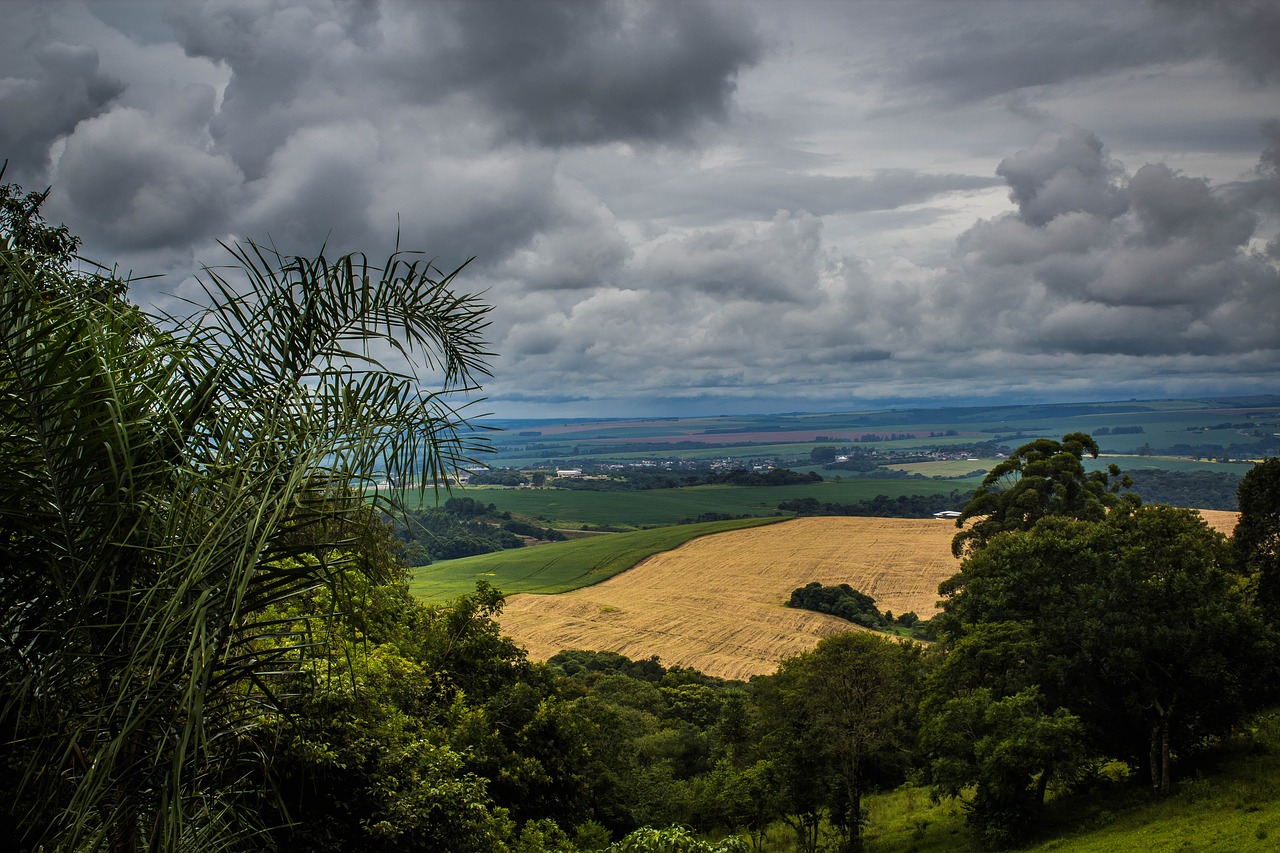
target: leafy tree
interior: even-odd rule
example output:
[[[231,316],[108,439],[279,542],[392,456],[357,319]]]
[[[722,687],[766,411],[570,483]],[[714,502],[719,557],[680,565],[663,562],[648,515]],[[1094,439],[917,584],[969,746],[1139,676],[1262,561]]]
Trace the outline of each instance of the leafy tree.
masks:
[[[1040,817],[1049,783],[1056,781],[1069,782],[1090,753],[1081,720],[1056,702],[1047,700],[1039,684],[1056,667],[1028,622],[994,622],[977,625],[948,651],[940,664],[931,672],[921,714],[920,745],[927,759],[927,772],[936,793],[959,798],[972,786],[973,794],[966,804],[967,822],[987,846],[1006,847],[1026,841]]]
[[[1228,730],[1256,700],[1242,676],[1270,657],[1269,640],[1244,594],[1244,585],[1223,535],[1211,530],[1195,511],[1151,506],[1113,512],[1100,522],[1047,517],[1029,530],[1005,533],[968,557],[959,574],[941,586],[951,636],[966,678],[952,678],[951,695],[991,684],[990,678],[1007,684],[1004,695],[1035,687],[1048,714],[1060,706],[1079,718],[1092,752],[1123,758],[1149,770],[1156,791],[1169,790],[1173,755],[1190,750],[1207,737]]]
[[[813,464],[821,464],[835,462],[838,452],[837,448],[833,446],[818,446],[810,449],[810,459]]]
[[[814,788],[791,779],[793,805],[815,812],[810,796],[820,793],[833,823],[844,831],[843,848],[854,852],[863,850],[862,828],[866,822],[861,799],[875,782],[902,776],[913,723],[911,717],[918,697],[919,647],[909,643],[894,642],[866,632],[851,632],[823,638],[814,650],[782,662],[777,675],[779,701],[773,711],[776,724],[787,727],[786,720],[799,725],[783,743],[784,756],[807,757],[813,781],[825,780],[825,784]],[[803,823],[802,841],[808,846],[814,836]]]
[[[875,599],[845,584],[827,586],[815,581],[792,591],[786,606],[830,614],[870,629],[883,629],[886,623],[884,616],[875,606]]]
[[[1072,776],[1086,754],[1079,720],[1064,708],[1047,709],[1040,694],[1033,688],[997,700],[987,688],[981,688],[950,700],[935,715],[927,716],[921,734],[923,744],[936,754],[930,769],[937,791],[955,797],[971,784],[976,788],[972,799],[966,805],[968,821],[985,845],[998,849],[1026,842],[1041,815],[1046,787],[1055,776]]]
[[[1246,473],[1238,488],[1239,520],[1234,531],[1233,542],[1242,563],[1257,577],[1259,605],[1273,626],[1280,627],[1280,458],[1272,457],[1256,465]]]
[[[10,261],[25,263],[33,274],[43,271],[57,272],[66,270],[71,264],[81,241],[64,225],[51,226],[44,219],[41,209],[51,190],[25,192],[16,184],[0,184],[0,240],[16,253]],[[0,179],[2,179],[8,163],[7,159],[0,167]]]
[[[1042,438],[1024,445],[989,471],[956,522],[957,527],[970,526],[953,537],[952,550],[957,557],[984,547],[1000,532],[1028,530],[1040,519],[1054,515],[1085,520],[1101,520],[1108,509],[1120,503],[1119,490],[1131,486],[1131,481],[1113,464],[1105,471],[1085,472],[1082,459],[1086,453],[1096,459],[1099,453],[1098,445],[1087,433],[1072,433],[1064,436],[1061,442]],[[1137,497],[1125,495],[1130,502]]]
[[[8,806],[24,833],[16,843],[63,849],[212,849],[256,831],[245,803],[246,786],[263,764],[279,701],[268,674],[298,667],[299,643],[280,639],[281,626],[268,615],[273,607],[334,580],[348,567],[360,568],[346,544],[344,518],[366,512],[362,490],[382,471],[401,482],[430,483],[450,473],[471,451],[464,418],[447,402],[447,392],[471,388],[487,370],[483,335],[488,307],[452,289],[454,278],[397,253],[379,268],[357,253],[336,259],[283,257],[253,245],[230,248],[243,279],[206,271],[210,306],[185,319],[149,314],[125,302],[123,285],[91,289],[61,265],[42,263],[9,234],[0,243],[0,526],[0,670],[4,691],[0,717],[19,782]],[[405,370],[390,372],[377,361],[386,346],[405,357]],[[418,371],[437,370],[444,387],[436,393],[419,390]]]
[[[283,683],[283,710],[292,721],[272,762],[283,811],[275,814],[273,840],[282,853],[293,851],[498,851],[514,831],[512,807],[511,780],[542,771],[535,751],[573,750],[539,731],[530,744],[519,738],[514,746],[500,738],[531,704],[537,709],[547,680],[538,678],[522,651],[500,634],[494,619],[502,600],[487,584],[445,607],[430,607],[412,598],[403,580],[381,584],[348,574],[345,610],[335,619],[319,619],[338,603],[328,590],[294,600],[276,611],[281,618],[307,621],[309,641],[304,671]],[[550,816],[559,777],[544,772],[538,779],[547,788],[531,806]]]

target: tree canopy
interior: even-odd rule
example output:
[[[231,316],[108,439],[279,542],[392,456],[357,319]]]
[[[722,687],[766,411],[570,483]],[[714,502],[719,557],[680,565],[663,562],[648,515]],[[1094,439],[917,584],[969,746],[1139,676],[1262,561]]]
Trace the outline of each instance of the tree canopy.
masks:
[[[270,616],[273,607],[334,580],[347,568],[370,569],[350,547],[348,519],[365,512],[369,488],[382,476],[428,488],[480,448],[448,394],[473,388],[487,372],[486,305],[453,289],[455,277],[401,252],[376,265],[362,255],[286,257],[252,243],[228,248],[239,272],[205,271],[206,305],[183,317],[147,312],[127,302],[125,282],[81,277],[55,259],[74,248],[54,230],[51,246],[30,235],[42,222],[6,216],[0,236],[0,667],[5,689],[0,712],[11,764],[21,772],[18,799],[26,841],[70,849],[211,849],[252,828],[254,818],[235,806],[255,754],[265,761],[256,734],[278,702],[270,674],[291,669],[303,640]],[[434,392],[419,386],[429,372],[441,383]],[[400,358],[396,370],[383,365],[388,351]]]
[[[1100,449],[1092,437],[1084,433],[1069,433],[1060,441],[1042,438],[1022,446],[990,470],[955,522],[962,530],[953,538],[952,549],[956,557],[983,547],[1000,532],[1029,529],[1040,519],[1050,516],[1062,516],[1084,520],[1102,520],[1107,510],[1121,501],[1119,491],[1133,484],[1113,463],[1104,471],[1086,472],[1083,463],[1085,453],[1096,459]],[[1126,499],[1133,500],[1137,497],[1125,495]]]

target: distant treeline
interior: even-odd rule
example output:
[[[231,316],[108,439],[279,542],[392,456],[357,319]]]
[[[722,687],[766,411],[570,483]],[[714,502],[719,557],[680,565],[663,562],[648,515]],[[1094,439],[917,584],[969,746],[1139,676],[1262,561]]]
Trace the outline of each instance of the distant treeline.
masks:
[[[400,559],[405,566],[423,566],[442,560],[454,559],[525,546],[527,539],[561,541],[566,537],[557,530],[539,527],[529,522],[512,518],[509,512],[499,512],[493,503],[486,505],[471,498],[449,498],[442,508],[412,510],[402,518],[389,518],[395,538],[402,543]]]
[[[1177,472],[1154,469],[1140,469],[1128,472],[1133,482],[1132,490],[1141,496],[1145,503],[1164,504],[1179,507],[1235,511],[1238,507],[1237,493],[1241,477],[1233,473],[1204,471]]]
[[[803,516],[851,516],[917,518],[926,518],[939,511],[962,509],[972,495],[972,491],[953,490],[946,494],[916,495],[892,497],[881,495],[851,504],[840,504],[821,502],[814,498],[803,498],[781,502],[778,506],[779,510]]]
[[[705,485],[772,486],[802,485],[822,482],[823,478],[815,472],[803,473],[783,468],[771,469],[763,472],[743,469],[722,470],[704,469],[675,471],[659,468],[633,468],[612,472],[607,479],[556,478],[553,482],[556,488],[592,491],[631,491],[676,488]]]
[[[1118,426],[1113,428],[1101,427],[1094,429],[1091,434],[1096,438],[1101,436],[1135,434],[1144,434],[1145,430],[1141,425],[1135,426]]]

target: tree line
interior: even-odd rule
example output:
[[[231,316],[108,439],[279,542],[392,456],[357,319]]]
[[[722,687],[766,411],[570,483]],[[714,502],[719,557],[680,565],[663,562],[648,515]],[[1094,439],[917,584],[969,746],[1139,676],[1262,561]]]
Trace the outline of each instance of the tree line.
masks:
[[[611,471],[605,478],[555,478],[549,482],[556,488],[589,491],[638,491],[712,485],[753,486],[783,486],[812,484],[822,482],[823,478],[815,472],[798,472],[785,468],[772,468],[762,471],[743,469],[720,470],[711,468],[675,471],[654,467],[640,467]]]
[[[954,490],[945,494],[887,496],[880,495],[850,504],[838,504],[830,502],[822,502],[815,498],[801,498],[780,502],[777,509],[801,516],[852,516],[906,518],[927,518],[938,512],[946,510],[960,510],[966,503],[972,493]]]
[[[485,504],[470,497],[449,497],[439,508],[417,508],[403,512],[387,514],[384,519],[391,525],[394,537],[401,542],[400,560],[408,567],[429,565],[440,560],[448,560],[526,546],[527,539],[548,542],[565,540],[564,534],[552,528],[542,527],[525,520],[512,517],[510,512],[499,511],[493,503]]]

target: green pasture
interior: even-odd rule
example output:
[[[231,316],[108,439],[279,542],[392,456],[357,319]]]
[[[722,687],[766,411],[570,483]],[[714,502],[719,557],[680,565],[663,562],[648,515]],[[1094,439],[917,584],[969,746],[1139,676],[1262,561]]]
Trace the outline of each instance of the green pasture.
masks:
[[[896,464],[884,466],[892,470],[899,470],[928,477],[947,478],[958,481],[961,477],[972,481],[972,484],[962,484],[957,481],[956,488],[974,487],[981,481],[983,475],[972,475],[978,469],[989,470],[1002,461],[994,458],[981,459],[969,460],[942,460]]]
[[[777,487],[709,486],[639,491],[601,492],[564,489],[523,489],[481,486],[454,492],[487,504],[492,503],[500,510],[528,517],[548,526],[576,526],[643,527],[675,524],[711,512],[729,515],[769,516],[775,513],[780,502],[808,497],[831,503],[849,504],[883,495],[891,497],[946,493],[954,489],[964,490],[973,486],[961,482],[902,479],[881,480],[849,477],[837,482],[832,479],[819,483]]]
[[[682,525],[598,536],[511,550],[441,562],[413,570],[409,588],[414,595],[428,602],[446,602],[473,591],[478,581],[485,580],[504,593],[561,593],[597,583],[624,571],[649,556],[672,549],[700,536],[780,521],[780,516]]]

